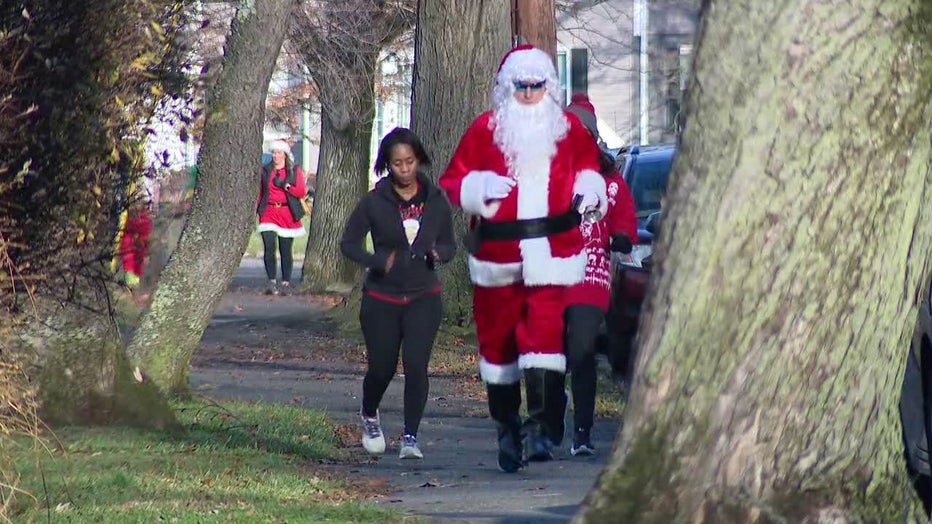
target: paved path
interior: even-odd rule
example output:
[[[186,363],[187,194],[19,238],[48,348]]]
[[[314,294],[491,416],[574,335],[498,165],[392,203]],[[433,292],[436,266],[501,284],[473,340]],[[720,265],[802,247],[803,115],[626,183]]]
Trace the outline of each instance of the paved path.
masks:
[[[489,523],[568,523],[603,467],[619,424],[615,420],[599,419],[592,435],[599,454],[592,458],[570,458],[565,445],[554,462],[534,464],[511,476],[497,471],[495,431],[483,401],[465,395],[461,378],[434,375],[431,379],[431,391],[419,435],[425,457],[424,461],[398,460],[398,441],[402,428],[402,377],[395,378],[381,405],[383,428],[390,441],[386,456],[371,459],[358,444],[351,448],[350,462],[327,466],[349,475],[362,475],[387,481],[392,488],[392,494],[375,502],[442,521]],[[334,358],[332,354],[300,354],[301,349],[326,340],[327,327],[321,316],[322,307],[309,302],[305,297],[264,297],[258,293],[265,279],[258,260],[245,258],[239,272],[204,338],[204,351],[193,372],[192,386],[208,396],[286,403],[326,410],[336,422],[356,426],[364,368],[361,350],[350,343],[344,352],[346,358]],[[284,350],[284,358],[243,362],[245,353]],[[237,355],[235,363],[226,355]]]

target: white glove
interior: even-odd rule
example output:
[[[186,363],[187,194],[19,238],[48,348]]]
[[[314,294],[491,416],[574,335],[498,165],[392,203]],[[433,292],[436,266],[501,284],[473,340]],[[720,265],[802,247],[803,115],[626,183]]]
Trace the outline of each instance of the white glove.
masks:
[[[505,198],[516,184],[516,182],[513,178],[497,175],[487,176],[484,182],[484,186],[483,195],[485,200],[496,200]]]

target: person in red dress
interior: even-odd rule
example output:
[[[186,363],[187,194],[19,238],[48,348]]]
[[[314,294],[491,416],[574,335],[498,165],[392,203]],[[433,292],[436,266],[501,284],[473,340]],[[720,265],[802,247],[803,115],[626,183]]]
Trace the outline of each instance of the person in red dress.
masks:
[[[294,239],[307,234],[300,219],[305,215],[300,201],[307,194],[305,177],[300,167],[294,164],[290,146],[282,141],[277,141],[271,145],[272,161],[262,167],[259,196],[257,202],[257,212],[259,223],[257,229],[261,236],[264,248],[264,264],[269,283],[266,293],[274,295],[291,293],[291,277],[293,265],[293,256],[292,252]],[[281,279],[280,284],[276,279],[276,242],[281,259]]]
[[[124,271],[124,279],[127,286],[133,288],[138,286],[143,275],[149,250],[149,239],[153,224],[149,209],[149,200],[140,198],[132,206],[128,213],[120,243],[121,264]]]
[[[573,441],[569,451],[572,456],[594,454],[595,450],[591,442],[590,434],[594,416],[597,377],[595,356],[597,337],[609,307],[612,276],[610,250],[621,250],[637,241],[637,221],[635,204],[628,187],[615,168],[614,161],[607,152],[601,151],[601,174],[605,177],[608,199],[608,212],[601,220],[591,223],[582,223],[580,227],[586,244],[587,262],[584,281],[568,289],[566,314],[566,340],[565,345],[571,382],[574,424]],[[574,96],[567,110],[577,115],[590,132],[594,142],[599,138],[595,109],[586,95],[581,93]]]
[[[605,212],[608,204],[604,179],[599,173],[598,148],[578,117],[561,109],[558,77],[550,55],[531,46],[520,46],[506,53],[495,79],[493,110],[480,115],[466,131],[439,183],[452,203],[473,216],[468,268],[474,288],[474,313],[480,353],[479,373],[487,385],[490,415],[497,424],[499,450],[498,465],[504,472],[516,472],[529,460],[552,460],[552,436],[561,428],[565,408],[564,377],[567,362],[563,350],[565,289],[584,280],[586,261],[577,207]],[[528,417],[523,426],[519,415],[522,373],[525,379]]]

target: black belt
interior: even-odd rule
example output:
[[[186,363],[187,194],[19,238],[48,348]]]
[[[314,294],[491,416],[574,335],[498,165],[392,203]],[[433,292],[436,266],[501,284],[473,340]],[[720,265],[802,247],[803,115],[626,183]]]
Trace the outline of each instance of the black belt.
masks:
[[[478,241],[506,241],[545,237],[569,231],[579,226],[581,222],[581,215],[574,209],[560,215],[529,219],[524,219],[512,221],[492,222],[482,219],[478,223],[474,232],[478,235]]]

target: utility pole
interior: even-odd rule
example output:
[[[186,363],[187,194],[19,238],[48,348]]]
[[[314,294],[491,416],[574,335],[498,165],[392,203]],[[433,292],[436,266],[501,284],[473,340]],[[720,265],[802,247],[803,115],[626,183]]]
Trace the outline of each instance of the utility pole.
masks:
[[[649,39],[649,15],[648,0],[634,0],[633,31],[638,40],[639,86],[638,90],[639,110],[639,144],[649,144],[650,99],[649,88],[649,55],[648,51]]]
[[[556,36],[555,9],[553,0],[512,0],[512,16],[514,45],[530,44],[548,53],[556,64],[557,41]]]

